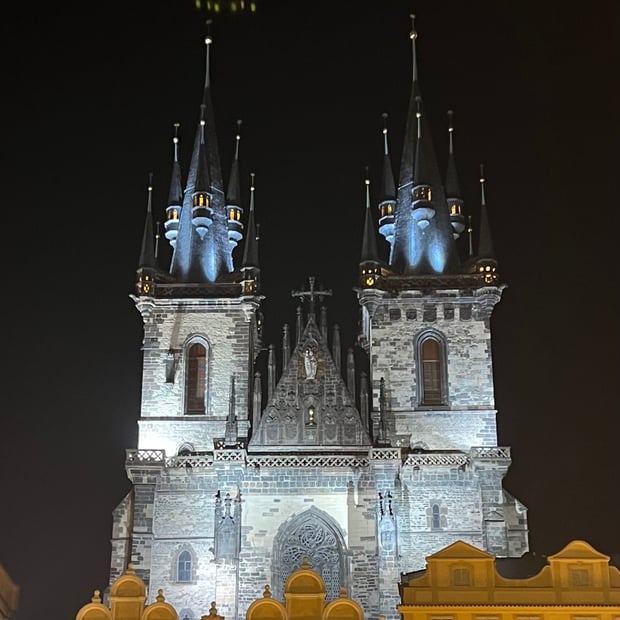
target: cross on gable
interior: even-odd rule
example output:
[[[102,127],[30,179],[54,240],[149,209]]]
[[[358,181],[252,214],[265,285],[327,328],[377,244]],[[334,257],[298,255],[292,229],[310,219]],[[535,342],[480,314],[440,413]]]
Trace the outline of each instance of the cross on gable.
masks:
[[[307,301],[309,305],[308,312],[313,314],[315,310],[315,300],[318,299],[321,303],[324,297],[333,295],[331,290],[315,290],[315,276],[309,276],[309,288],[306,290],[293,290],[290,296],[299,298],[303,301]]]

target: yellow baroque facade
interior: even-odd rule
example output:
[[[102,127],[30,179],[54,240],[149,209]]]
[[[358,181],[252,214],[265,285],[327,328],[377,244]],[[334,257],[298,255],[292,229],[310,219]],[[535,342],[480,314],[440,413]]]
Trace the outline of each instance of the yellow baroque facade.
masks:
[[[571,542],[559,552],[547,558],[547,564],[536,575],[523,579],[508,579],[497,572],[494,557],[466,543],[459,541],[428,557],[426,569],[403,579],[400,586],[401,604],[398,608],[403,620],[620,620],[620,571],[609,563],[610,557],[597,551],[584,541],[577,540]]]
[[[326,586],[320,575],[311,569],[305,558],[301,567],[290,575],[285,584],[284,603],[273,599],[270,587],[266,586],[262,597],[254,601],[247,610],[246,620],[364,620],[364,611],[359,604],[348,597],[345,589],[341,588],[340,597],[326,603]],[[147,596],[145,583],[138,577],[130,563],[126,571],[111,586],[109,595],[110,607],[102,602],[100,591],[96,590],[91,601],[79,610],[75,620],[182,620],[173,606],[167,603],[162,590],[159,590],[154,604],[146,605]],[[224,620],[224,617],[217,614],[216,603],[212,602],[208,615],[202,616],[202,620]]]

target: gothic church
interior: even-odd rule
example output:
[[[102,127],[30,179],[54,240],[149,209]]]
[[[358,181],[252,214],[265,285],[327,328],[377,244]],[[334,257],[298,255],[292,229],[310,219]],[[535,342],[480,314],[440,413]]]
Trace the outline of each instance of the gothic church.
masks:
[[[114,512],[110,581],[117,579],[130,562],[147,585],[150,601],[161,587],[181,618],[194,620],[216,600],[220,615],[239,620],[266,583],[280,599],[287,577],[306,560],[325,580],[328,600],[338,597],[342,586],[370,617],[398,618],[400,574],[424,568],[426,557],[459,539],[497,556],[518,557],[528,550],[527,509],[501,487],[510,462],[510,448],[498,447],[492,368],[490,316],[503,294],[487,221],[483,178],[480,223],[475,238],[463,212],[452,143],[445,175],[439,171],[418,80],[415,30],[411,31],[413,58],[411,96],[398,177],[394,176],[385,128],[384,165],[378,201],[371,201],[368,183],[357,288],[361,319],[357,344],[368,364],[360,369],[350,348],[344,357],[338,329],[328,327],[323,303],[330,294],[311,278],[307,286],[293,293],[298,302],[296,325],[284,328],[278,351],[282,373],[276,374],[276,346],[262,341],[261,274],[252,183],[247,215],[241,205],[238,148],[225,185],[216,139],[209,73],[210,36],[206,41],[206,79],[188,171],[181,170],[176,136],[164,235],[173,249],[170,265],[159,265],[149,188],[147,212],[134,298],[144,323],[142,395],[137,448],[127,450],[126,470],[133,487]],[[384,235],[390,249],[388,260],[379,257],[376,234]],[[469,255],[459,256],[456,239],[468,234]],[[233,249],[239,245],[240,264],[233,264]]]

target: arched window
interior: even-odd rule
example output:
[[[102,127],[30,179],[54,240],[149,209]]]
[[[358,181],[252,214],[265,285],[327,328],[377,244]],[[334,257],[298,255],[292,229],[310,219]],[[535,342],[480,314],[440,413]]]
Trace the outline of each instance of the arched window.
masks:
[[[437,504],[433,504],[432,509],[432,513],[431,517],[432,521],[431,525],[432,529],[440,529],[441,526],[440,521],[440,509],[438,505]]]
[[[447,405],[447,381],[445,355],[446,348],[444,340],[441,334],[433,330],[420,335],[417,339],[416,344],[418,399],[419,406],[426,407],[435,407]]]
[[[204,414],[206,410],[206,390],[207,368],[207,349],[205,345],[200,342],[193,342],[187,349],[186,376],[186,399],[185,408],[186,414]]]
[[[189,551],[185,550],[180,553],[177,560],[177,582],[192,582],[192,559],[191,555]]]

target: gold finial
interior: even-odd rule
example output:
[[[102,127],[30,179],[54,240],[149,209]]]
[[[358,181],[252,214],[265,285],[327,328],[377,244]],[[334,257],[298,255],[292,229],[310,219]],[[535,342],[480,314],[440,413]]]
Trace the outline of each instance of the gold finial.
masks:
[[[217,613],[216,602],[212,600],[209,611],[209,616],[213,617],[218,615]]]
[[[165,598],[163,594],[163,589],[158,589],[157,593],[156,600],[158,603],[161,603],[165,601]]]
[[[486,180],[484,176],[484,165],[480,163],[480,175],[481,197],[481,205],[482,205],[486,206],[485,191],[485,182]]]
[[[421,119],[422,115],[421,106],[421,98],[420,96],[416,96],[415,101],[416,99],[417,109],[416,113],[417,125],[417,138],[419,139],[421,136]]]
[[[415,14],[410,14],[411,25],[410,38],[410,39],[414,40],[416,39],[418,35],[415,29]]]
[[[370,207],[370,187],[369,168],[367,165],[365,168],[365,181],[364,179],[366,190],[366,208],[369,209]]]
[[[384,112],[381,116],[382,116],[383,120],[383,126],[382,133],[384,137],[384,154],[387,155],[388,153],[388,129],[387,124],[388,114]]]
[[[453,121],[453,110],[448,110],[447,115],[448,113],[448,120],[449,142],[449,153],[452,154],[454,153],[453,132],[454,132]]]
[[[265,598],[272,598],[272,594],[271,592],[270,585],[266,584],[268,585],[265,585],[263,596]]]
[[[180,123],[176,122],[177,123],[173,123],[174,133],[172,141],[173,141],[174,149],[174,162],[178,161],[178,147],[179,141],[178,132],[180,125]]]
[[[129,562],[126,569],[125,574],[134,575],[135,573],[134,564],[131,562]]]
[[[310,569],[311,567],[309,560],[307,556],[304,556],[301,565],[301,569]],[[313,277],[312,281],[314,279]],[[313,284],[313,283],[314,282],[310,283]]]
[[[100,590],[96,589],[97,590],[94,590],[93,596],[91,600],[92,603],[101,603],[102,601],[101,602]]]
[[[347,596],[347,591],[346,587],[342,586],[340,586],[339,590],[339,594],[340,598],[346,598]]]

